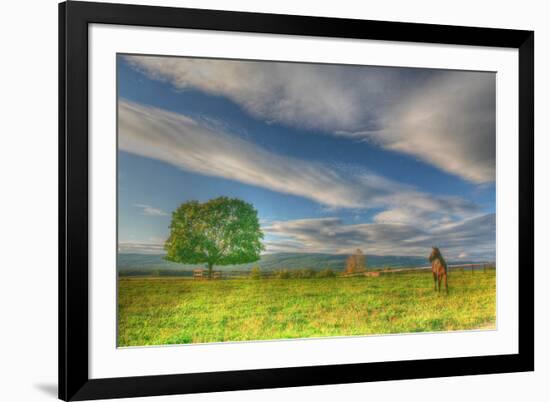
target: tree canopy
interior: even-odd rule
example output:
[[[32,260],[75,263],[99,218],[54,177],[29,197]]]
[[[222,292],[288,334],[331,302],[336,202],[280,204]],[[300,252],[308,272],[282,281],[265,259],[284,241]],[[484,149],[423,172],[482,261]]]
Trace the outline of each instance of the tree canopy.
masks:
[[[263,235],[259,223],[257,212],[252,205],[239,199],[220,197],[202,203],[195,201],[190,201],[182,204],[173,212],[170,227],[170,237],[165,241],[166,259],[170,261],[189,264],[207,264],[211,276],[213,265],[228,265],[248,263],[259,260],[261,251],[265,248],[262,243]]]

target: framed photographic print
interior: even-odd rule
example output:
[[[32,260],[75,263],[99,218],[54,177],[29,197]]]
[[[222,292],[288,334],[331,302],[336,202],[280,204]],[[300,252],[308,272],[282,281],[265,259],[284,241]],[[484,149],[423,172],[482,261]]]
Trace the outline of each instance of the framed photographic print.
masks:
[[[59,4],[60,249],[59,258],[59,396],[64,401],[526,371],[534,370],[533,146],[534,82],[534,32],[528,31],[80,2]]]

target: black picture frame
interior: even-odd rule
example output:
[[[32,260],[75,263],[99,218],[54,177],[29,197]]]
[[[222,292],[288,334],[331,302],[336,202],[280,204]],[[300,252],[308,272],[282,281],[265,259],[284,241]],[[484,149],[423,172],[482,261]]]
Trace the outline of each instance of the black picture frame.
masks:
[[[82,400],[283,387],[435,377],[529,371],[534,370],[534,31],[452,26],[252,13],[70,1],[59,5],[59,398],[65,400]],[[157,27],[184,28],[221,31],[313,36],[514,48],[519,51],[519,296],[519,341],[518,354],[318,366],[98,379],[89,379],[88,322],[88,263],[89,259],[88,222],[88,25],[92,23]]]

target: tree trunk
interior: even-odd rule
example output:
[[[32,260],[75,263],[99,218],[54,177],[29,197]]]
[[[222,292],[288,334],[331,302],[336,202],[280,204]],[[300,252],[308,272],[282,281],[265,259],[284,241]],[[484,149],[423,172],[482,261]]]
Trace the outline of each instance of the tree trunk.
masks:
[[[212,263],[208,263],[208,278],[211,279],[212,277],[213,264]]]

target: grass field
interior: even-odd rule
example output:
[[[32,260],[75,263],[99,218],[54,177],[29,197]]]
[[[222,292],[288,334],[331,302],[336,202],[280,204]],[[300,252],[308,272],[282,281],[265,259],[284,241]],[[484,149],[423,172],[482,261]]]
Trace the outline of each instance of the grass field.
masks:
[[[496,278],[495,269],[486,271],[449,272],[449,295],[434,293],[431,272],[394,273],[375,277],[296,279],[268,279],[196,280],[180,278],[120,278],[118,302],[118,346],[131,346],[297,338],[479,329],[494,328],[496,320]]]

